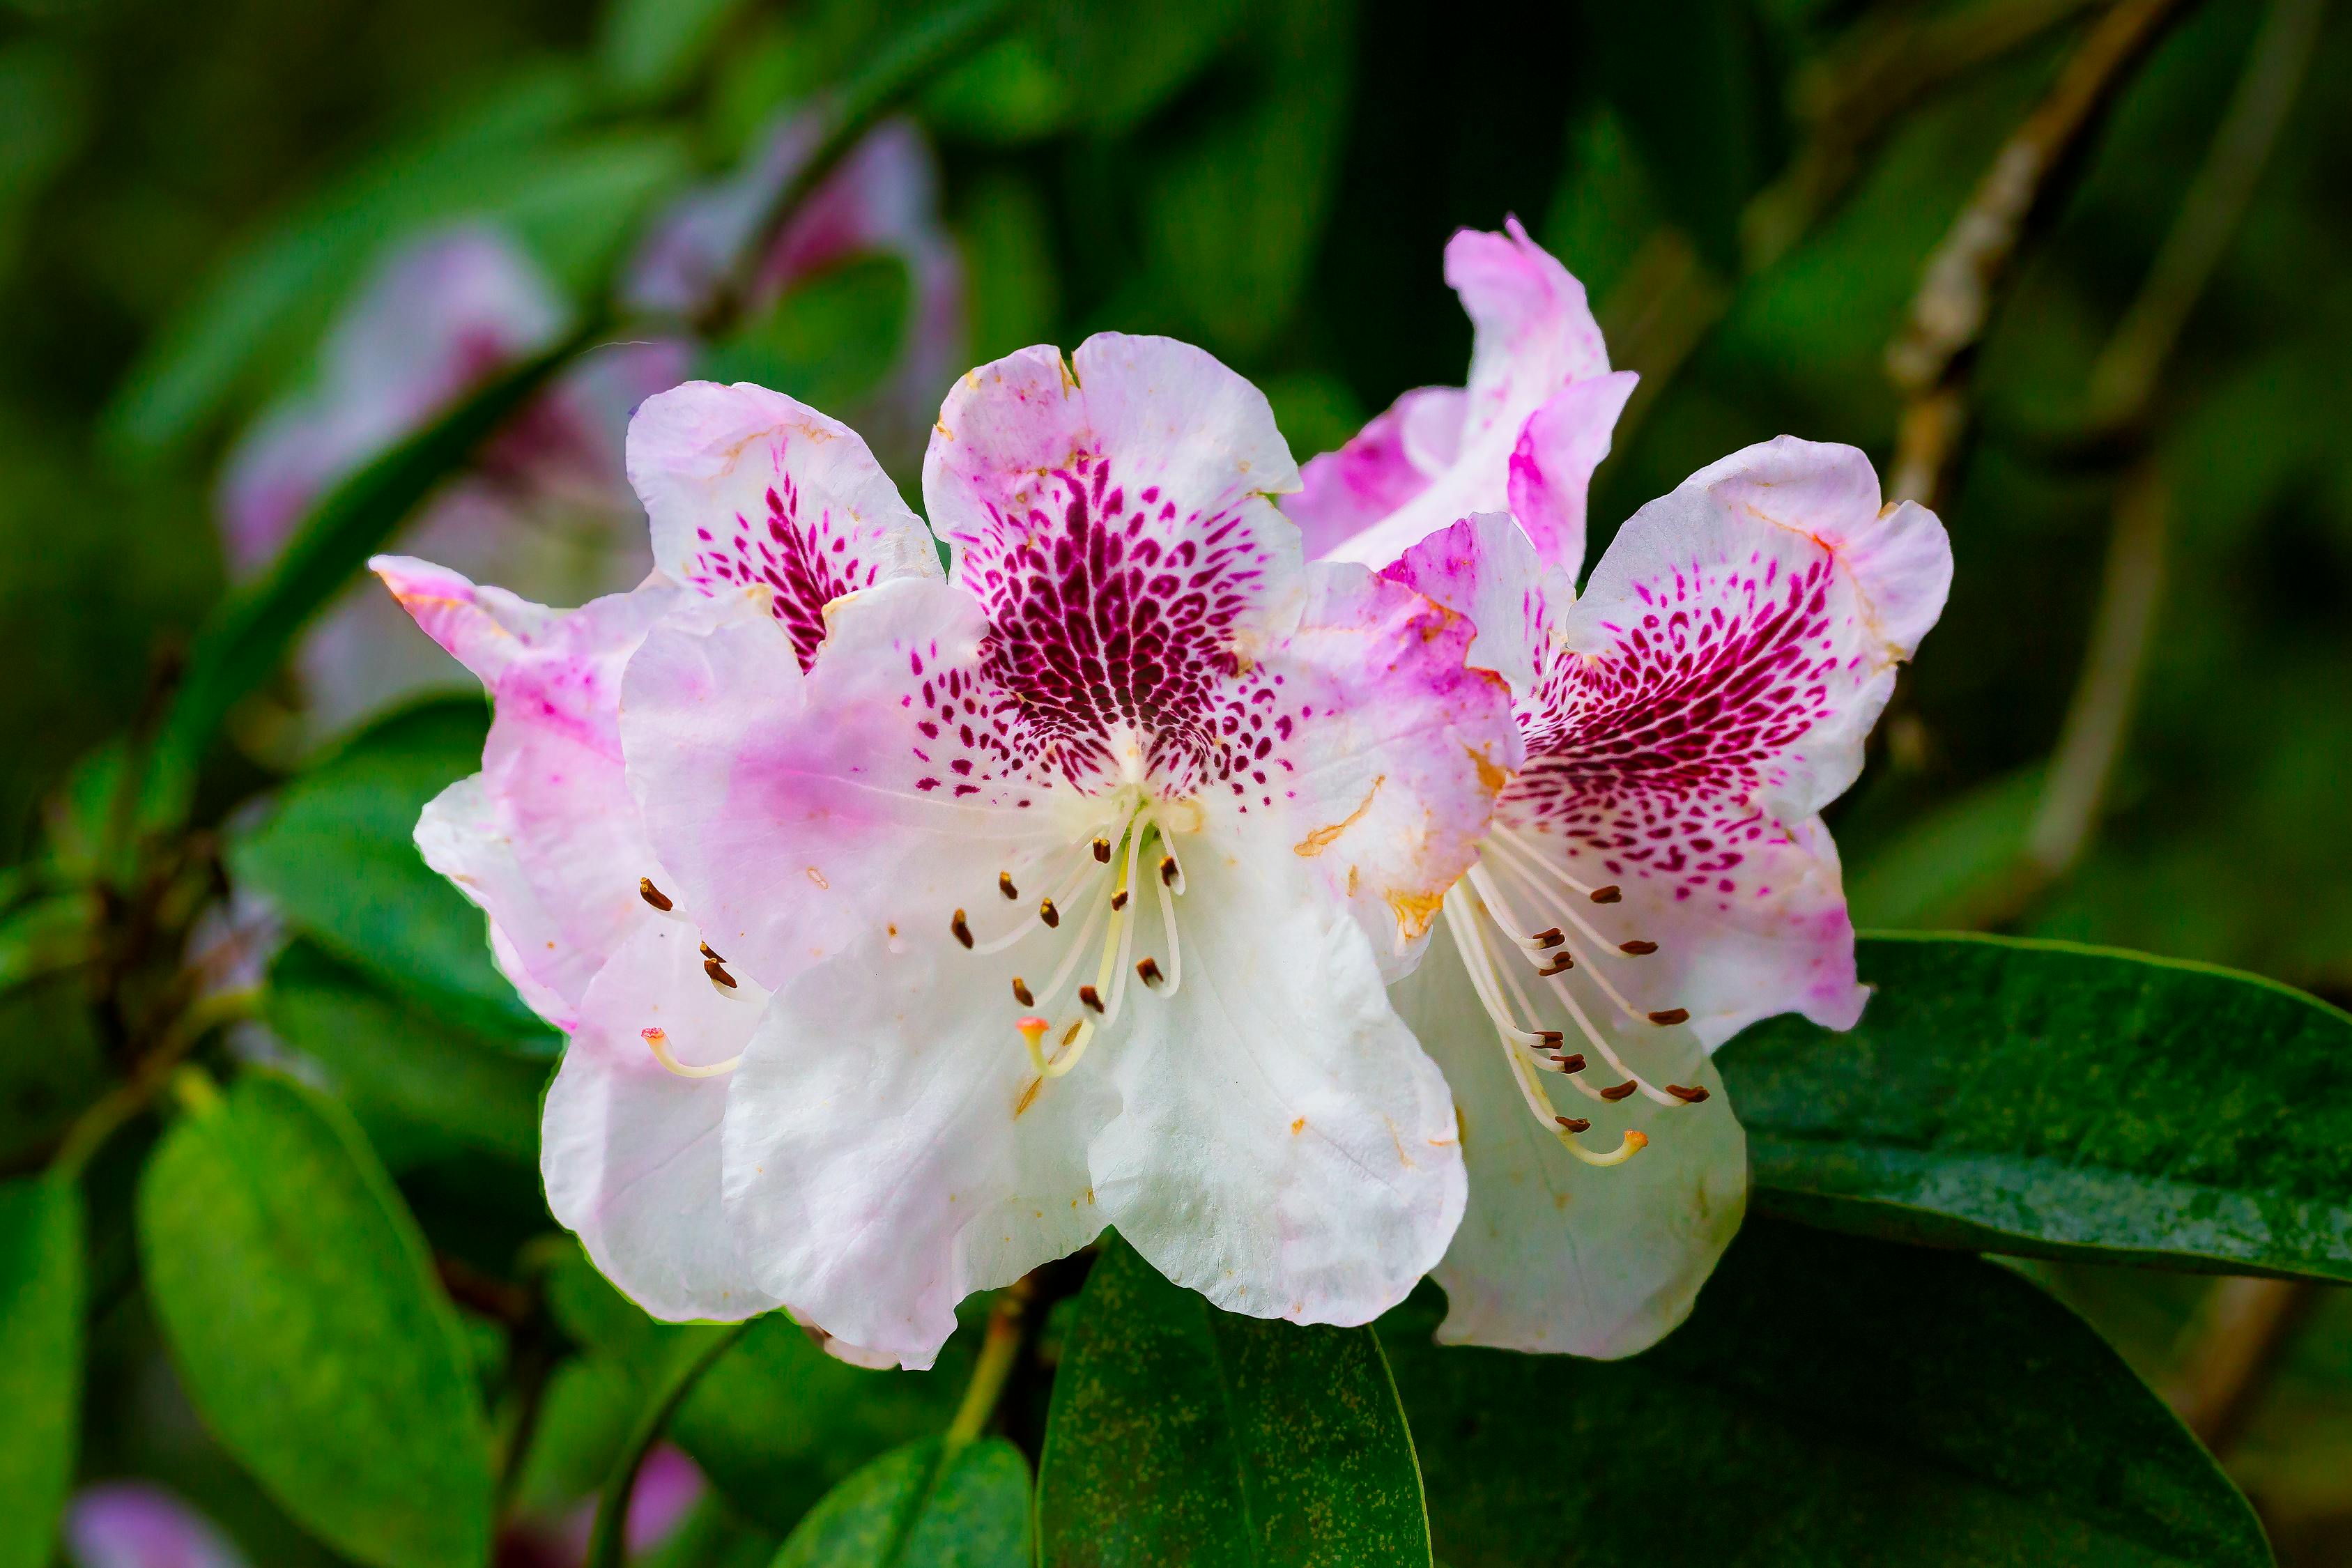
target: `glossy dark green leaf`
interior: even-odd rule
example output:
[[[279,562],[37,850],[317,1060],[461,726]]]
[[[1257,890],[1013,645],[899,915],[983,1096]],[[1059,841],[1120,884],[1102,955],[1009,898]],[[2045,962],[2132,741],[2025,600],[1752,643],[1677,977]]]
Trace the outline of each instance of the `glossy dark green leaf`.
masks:
[[[1613,1363],[1434,1344],[1437,1295],[1430,1287],[1380,1324],[1420,1449],[1437,1553],[1452,1568],[1843,1568],[1864,1563],[1946,1568],[2035,1564],[2037,1568],[2259,1568],[2272,1560],[2251,1509],[2163,1404],[2087,1325],[2010,1269],[1979,1259],[1752,1220],[1706,1285],[1688,1322],[1648,1352]]]
[[[0,1185],[0,1410],[7,1413],[0,1422],[0,1568],[46,1568],[52,1560],[58,1521],[75,1468],[80,1398],[84,1302],[82,1208],[79,1189],[69,1180],[26,1178]]]
[[[1432,1561],[1413,1445],[1379,1343],[1370,1330],[1308,1327],[1227,1314],[1163,1279],[1124,1242],[1109,1237],[1084,1291],[1055,1381],[1038,1487],[1042,1559],[1048,1568],[1258,1564],[1269,1568],[1381,1568]]]
[[[2215,968],[2062,943],[1973,936],[1879,936],[1860,944],[1860,973],[1877,989],[1855,1031],[1838,1036],[1789,1017],[1759,1025],[1725,1047],[1717,1060],[1748,1138],[1757,1210],[1897,1239],[2040,1256],[2092,1255],[2177,1267],[2352,1279],[2352,1016],[2267,980]]]
[[[308,941],[296,941],[274,963],[265,1003],[265,1018],[281,1040],[320,1065],[388,1167],[394,1170],[470,1149],[534,1166],[538,1153],[540,1106],[551,1065],[516,1054],[512,1041],[474,1032],[389,993],[364,973],[341,963]]]
[[[1029,1562],[1030,1491],[1027,1467],[1019,1451],[1002,1438],[985,1439],[948,1451],[941,1439],[929,1438],[893,1450],[859,1470],[825,1496],[789,1536],[774,1561],[773,1568],[1025,1568]]]
[[[410,709],[371,728],[288,788],[277,809],[257,830],[231,846],[230,863],[240,882],[271,897],[289,925],[383,988],[530,1054],[552,1056],[555,1038],[529,1011],[492,961],[483,913],[424,862],[412,837],[423,806],[455,780],[478,771],[488,706],[473,699],[457,699]]]
[[[331,1100],[287,1079],[248,1073],[221,1100],[184,1116],[154,1152],[140,1185],[137,1224],[147,1289],[184,1384],[209,1427],[292,1516],[345,1554],[380,1568],[478,1568],[488,1551],[491,1482],[488,1433],[465,1341],[413,1219],[352,1121]]]
[[[766,315],[705,353],[698,371],[704,378],[724,382],[751,381],[780,390],[823,409],[849,408],[877,386],[896,360],[908,314],[911,284],[905,263],[895,256],[875,255],[857,258],[793,288]]]
[[[499,374],[422,429],[346,478],[319,500],[266,574],[223,601],[193,639],[184,677],[157,734],[152,761],[155,813],[173,813],[231,706],[260,686],[280,662],[300,632],[425,498],[465,464],[477,448],[584,346],[585,337],[574,337]]]

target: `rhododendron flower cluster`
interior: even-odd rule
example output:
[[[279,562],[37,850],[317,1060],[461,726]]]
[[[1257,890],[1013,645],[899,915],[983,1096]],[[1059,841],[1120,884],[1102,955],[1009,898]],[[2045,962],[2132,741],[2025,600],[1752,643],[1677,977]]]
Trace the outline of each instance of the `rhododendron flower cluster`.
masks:
[[[1860,454],[1783,438],[1717,463],[1630,521],[1580,598],[1585,489],[1626,396],[1573,279],[1517,228],[1455,237],[1447,267],[1478,329],[1468,387],[1412,393],[1302,479],[1260,394],[1198,348],[1117,333],[1013,355],[962,376],[940,409],[922,472],[927,529],[848,426],[763,388],[691,383],[647,400],[629,428],[628,472],[651,520],[656,573],[634,590],[558,613],[413,559],[376,563],[399,601],[495,695],[485,768],[427,808],[419,844],[489,915],[499,963],[572,1043],[545,1107],[549,1201],[614,1281],[659,1316],[732,1318],[784,1306],[855,1360],[927,1366],[954,1326],[957,1302],[1118,1229],[1164,1274],[1231,1310],[1329,1323],[1369,1321],[1433,1269],[1454,1301],[1446,1338],[1610,1355],[1639,1348],[1678,1321],[1742,1212],[1745,1151],[1706,1053],[1748,1020],[1790,1007],[1843,1026],[1862,1006],[1834,851],[1816,813],[1851,781],[1895,669],[1938,613],[1950,567],[1941,527],[1918,507],[1884,509]]]

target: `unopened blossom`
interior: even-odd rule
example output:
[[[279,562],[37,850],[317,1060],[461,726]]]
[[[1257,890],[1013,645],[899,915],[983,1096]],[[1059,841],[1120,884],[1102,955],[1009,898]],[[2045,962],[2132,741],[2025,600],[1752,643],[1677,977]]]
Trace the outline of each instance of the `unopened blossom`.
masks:
[[[76,1493],[68,1507],[62,1531],[66,1561],[75,1568],[247,1568],[247,1558],[215,1523],[167,1489],[143,1481],[112,1481],[87,1487]]]
[[[791,287],[858,255],[894,255],[908,268],[908,317],[896,363],[868,405],[849,413],[873,447],[894,465],[918,458],[940,398],[961,359],[965,331],[963,271],[959,253],[940,217],[937,163],[919,129],[908,119],[888,119],[866,134],[820,183],[755,258],[751,254],[763,219],[820,148],[832,121],[822,106],[791,110],[771,123],[734,174],[681,199],[655,225],[631,266],[623,294],[634,310],[698,318],[739,285],[745,290],[737,306],[753,315],[772,305]]]
[[[882,542],[814,519],[825,445],[754,456],[710,490],[681,582],[708,590],[765,585],[775,606],[714,598],[730,612],[657,625],[626,670],[621,723],[627,773],[666,879],[739,981],[774,990],[732,1076],[724,1133],[724,1204],[754,1283],[833,1332],[910,1365],[929,1364],[966,1293],[1012,1280],[1113,1225],[1166,1275],[1235,1311],[1358,1323],[1394,1303],[1444,1250],[1464,1197],[1451,1096],[1383,991],[1413,960],[1517,752],[1500,681],[1465,667],[1465,621],[1358,565],[1302,565],[1297,531],[1271,504],[1297,477],[1263,395],[1204,353],[1170,340],[1103,334],[1075,353],[1032,348],[963,376],[940,411],[923,474],[927,510],[955,565],[884,575],[808,611],[802,582],[874,557]],[[707,470],[716,442],[671,404],[751,395],[695,386],[649,402],[632,435],[631,463],[658,521],[663,475]],[[677,1056],[706,1063],[722,1047],[670,1030]],[[909,517],[901,556],[931,548]]]
[[[565,329],[570,308],[526,255],[497,230],[472,225],[427,236],[396,251],[357,293],[327,337],[315,385],[265,413],[230,455],[217,504],[232,568],[242,575],[263,570],[328,489],[425,426],[499,372],[552,344]],[[629,586],[646,574],[641,519],[622,471],[621,443],[628,416],[644,395],[676,383],[685,372],[685,351],[677,343],[639,342],[600,349],[566,372],[494,440],[473,470],[444,489],[401,535],[401,544],[478,577],[495,577],[534,597],[569,603]],[[358,589],[334,604],[302,645],[297,661],[311,725],[330,731],[403,698],[449,685],[448,663],[420,646],[383,595]]]
[[[1447,895],[1442,931],[1426,963],[1397,989],[1398,1005],[1444,1069],[1458,1101],[1471,1191],[1464,1221],[1435,1276],[1450,1297],[1444,1340],[1611,1357],[1643,1350],[1683,1319],[1745,1212],[1745,1140],[1707,1055],[1749,1022],[1782,1011],[1846,1028],[1864,1006],[1834,846],[1818,813],[1852,783],[1896,671],[1939,615],[1952,572],[1948,539],[1934,514],[1909,503],[1884,508],[1869,461],[1853,448],[1780,438],[1718,461],[1628,521],[1578,597],[1586,484],[1622,401],[1598,374],[1554,392],[1509,447],[1490,437],[1424,489],[1379,488],[1416,394],[1334,456],[1310,463],[1308,500],[1358,530],[1319,542],[1340,558],[1366,560],[1469,617],[1479,630],[1470,658],[1509,681],[1527,761],[1500,796],[1476,864]],[[1514,226],[1510,236],[1456,235],[1447,267],[1478,328],[1471,386],[1546,388],[1566,365],[1606,366],[1580,289]],[[1453,495],[1509,503],[1452,521],[1429,515],[1437,483]]]
[[[740,608],[813,627],[828,600],[900,574],[940,573],[930,542],[853,431],[775,394],[694,384],[649,403],[633,438],[633,468],[651,521],[656,574],[633,591],[555,612],[423,561],[384,556],[372,563],[401,605],[490,691],[495,712],[480,773],[453,785],[426,807],[416,836],[425,858],[489,914],[492,952],[528,1003],[570,1038],[543,1112],[542,1170],[551,1209],[614,1283],[665,1319],[741,1319],[781,1304],[747,1282],[719,1207],[719,1128],[731,1081],[727,1069],[760,1018],[768,992],[707,944],[679,887],[661,869],[623,772],[619,721],[623,670],[652,626],[668,616],[681,636]],[[793,564],[774,582],[730,583],[701,568],[704,522],[740,500],[761,520],[763,543]]]
[[[1587,487],[1637,376],[1612,371],[1580,284],[1512,218],[1502,234],[1463,229],[1446,246],[1444,272],[1472,319],[1475,334],[1466,387],[1425,387],[1406,393],[1339,451],[1319,456],[1304,466],[1304,489],[1284,502],[1284,511],[1302,527],[1308,553],[1383,566],[1431,532],[1473,513],[1511,511],[1549,559],[1574,562],[1583,553]]]

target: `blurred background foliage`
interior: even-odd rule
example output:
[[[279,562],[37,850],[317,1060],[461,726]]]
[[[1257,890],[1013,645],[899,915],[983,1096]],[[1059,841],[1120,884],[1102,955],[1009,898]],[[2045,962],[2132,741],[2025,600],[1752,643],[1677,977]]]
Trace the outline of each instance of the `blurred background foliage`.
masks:
[[[1662,0],[1643,5],[1345,0],[1057,0],[928,85],[915,108],[942,162],[944,207],[967,273],[968,363],[1108,327],[1197,340],[1265,385],[1299,456],[1333,447],[1406,387],[1459,381],[1470,331],[1438,266],[1449,233],[1517,215],[1588,284],[1617,360],[1645,377],[1593,492],[1594,550],[1634,507],[1727,450],[1783,432],[1859,444],[1892,470],[1906,404],[1887,364],[1932,257],[2021,120],[2117,8],[2078,0]],[[2352,16],[2313,0],[2141,6],[2168,24],[2060,164],[1956,376],[1967,424],[1936,470],[1958,567],[1950,607],[1888,715],[1863,784],[1833,815],[1859,924],[2055,934],[2242,966],[2352,1003],[2352,461],[2343,375],[2352,344]],[[211,499],[224,452],[257,409],[310,376],[325,325],[391,247],[426,226],[468,217],[498,223],[584,306],[654,209],[744,155],[778,110],[854,72],[902,16],[856,0],[4,0],[0,32],[0,611],[10,669],[0,688],[0,833],[28,853],[76,761],[152,710],[173,658],[226,583]],[[483,963],[484,994],[426,1007],[337,978],[400,958],[362,931],[343,949],[312,931],[280,963],[270,1022],[321,1058],[444,1255],[496,1272],[544,1225],[532,1167],[532,1101],[547,1055]],[[2284,1313],[2266,1372],[2216,1439],[2294,1562],[2352,1562],[2352,1305],[2336,1293],[2243,1302],[2195,1279],[2055,1268],[2044,1271],[2163,1386],[2178,1388],[2233,1310]],[[92,1171],[95,1327],[85,1469],[171,1479],[268,1563],[328,1560],[212,1447],[174,1386],[130,1279],[129,1188],[140,1150],[120,1145]],[[847,268],[709,363],[827,401],[856,397],[907,316],[897,279]],[[2119,353],[2221,129],[2270,105],[2284,118],[2236,186],[2210,275],[2126,417],[2101,403],[2101,365]],[[300,792],[360,791],[402,821],[479,745],[479,704],[420,710],[304,780],[270,829],[240,848],[239,874],[270,886],[269,857],[301,864]],[[38,1149],[99,1082],[98,1045],[67,981],[12,996],[1,1155]],[[387,1071],[354,1042],[470,1030],[502,1043]],[[596,1447],[594,1378],[628,1379],[625,1350],[600,1346],[551,1402]],[[268,784],[287,758],[260,743],[230,762],[224,800]],[[559,1500],[584,1489],[558,1444],[518,1484]]]

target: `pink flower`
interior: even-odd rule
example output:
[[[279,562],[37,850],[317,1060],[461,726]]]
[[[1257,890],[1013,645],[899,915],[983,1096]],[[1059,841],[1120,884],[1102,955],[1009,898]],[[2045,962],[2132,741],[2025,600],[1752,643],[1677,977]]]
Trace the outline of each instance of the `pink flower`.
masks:
[[[1449,1294],[1446,1341],[1618,1357],[1643,1349],[1682,1321],[1745,1211],[1746,1144],[1707,1054],[1751,1021],[1792,1010],[1831,1027],[1851,1027],[1864,1005],[1834,844],[1818,815],[1860,772],[1864,741],[1905,661],[1940,614],[1952,571],[1948,538],[1935,516],[1913,503],[1882,509],[1876,476],[1859,451],[1783,437],[1725,458],[1629,520],[1578,597],[1585,486],[1623,395],[1622,379],[1591,374],[1549,395],[1507,451],[1497,435],[1570,366],[1606,366],[1574,281],[1514,226],[1509,237],[1457,234],[1447,266],[1479,326],[1469,400],[1507,411],[1483,437],[1475,413],[1451,468],[1408,462],[1420,394],[1410,395],[1339,454],[1309,464],[1310,490],[1291,508],[1353,535],[1323,539],[1338,557],[1389,562],[1384,574],[1465,615],[1479,629],[1470,658],[1509,681],[1526,764],[1501,794],[1476,863],[1445,897],[1444,935],[1395,995],[1457,1095],[1470,1189],[1465,1219],[1435,1276]],[[1430,509],[1466,496],[1483,504],[1448,525]]]
[[[247,1559],[216,1526],[167,1489],[143,1481],[118,1481],[86,1487],[76,1495],[68,1510],[63,1531],[68,1559],[77,1568],[246,1568]]]
[[[960,256],[939,215],[938,166],[919,129],[908,120],[889,120],[876,128],[822,181],[772,241],[753,274],[747,305],[754,311],[766,308],[793,285],[861,254],[894,254],[907,265],[910,283],[909,317],[898,361],[874,404],[854,415],[876,446],[895,460],[919,454],[938,400],[960,363],[965,338],[963,278]],[[778,117],[735,174],[682,199],[656,224],[633,263],[624,296],[638,310],[688,317],[701,313],[729,284],[772,205],[817,152],[828,124],[824,110],[804,108]]]
[[[310,509],[338,481],[438,416],[492,375],[556,341],[569,310],[527,258],[495,230],[467,226],[425,237],[396,252],[359,292],[327,338],[317,385],[266,413],[239,442],[223,474],[218,506],[233,568],[248,574],[267,566]],[[534,595],[569,601],[623,587],[643,577],[647,561],[636,539],[638,512],[621,469],[620,437],[638,399],[677,380],[685,363],[679,344],[654,342],[614,346],[589,357],[557,381],[488,451],[475,471],[447,488],[408,529],[401,541],[476,575],[495,575]],[[313,722],[327,730],[446,681],[445,662],[425,657],[382,596],[354,589],[306,639],[298,659]]]
[[[1605,344],[1577,280],[1510,218],[1504,235],[1464,229],[1454,236],[1445,252],[1445,277],[1461,297],[1476,330],[1467,386],[1423,388],[1406,393],[1339,451],[1315,458],[1303,469],[1304,488],[1284,509],[1302,528],[1310,554],[1382,566],[1432,531],[1472,514],[1508,510],[1517,517],[1545,560],[1574,565],[1583,554],[1586,489],[1637,377],[1631,372],[1610,372]]]

